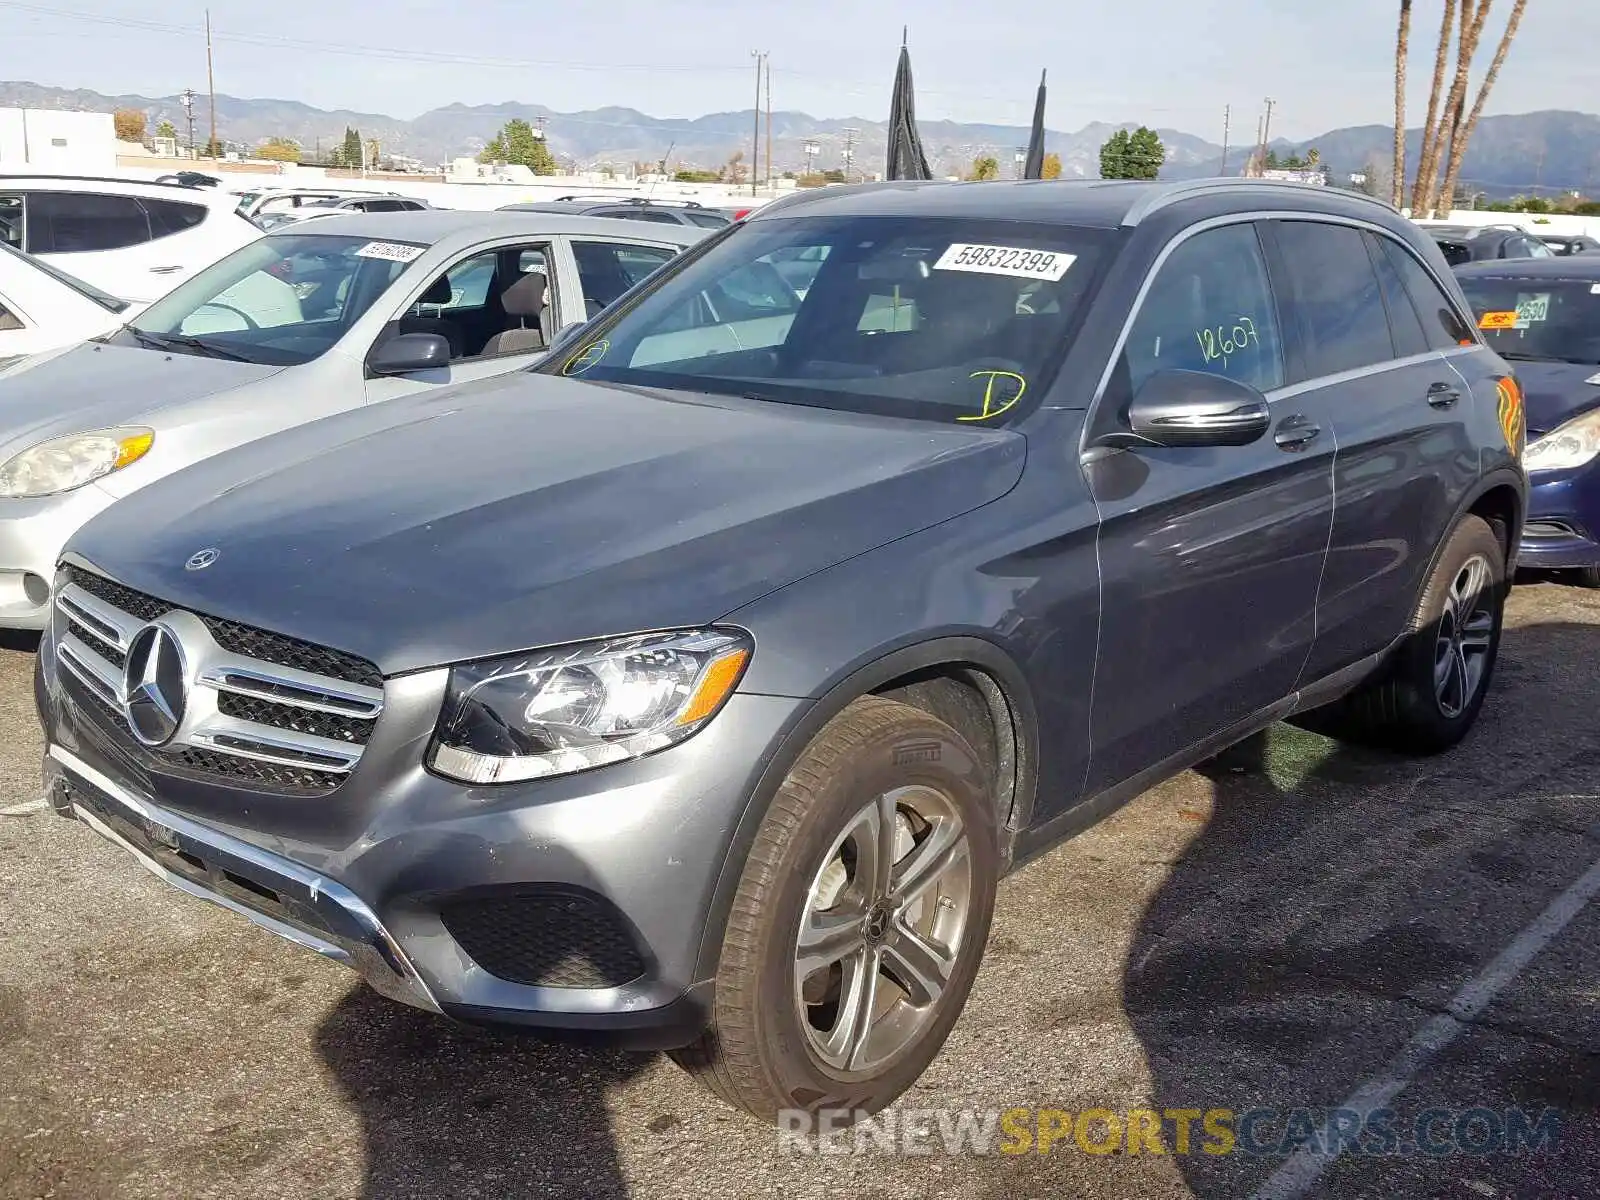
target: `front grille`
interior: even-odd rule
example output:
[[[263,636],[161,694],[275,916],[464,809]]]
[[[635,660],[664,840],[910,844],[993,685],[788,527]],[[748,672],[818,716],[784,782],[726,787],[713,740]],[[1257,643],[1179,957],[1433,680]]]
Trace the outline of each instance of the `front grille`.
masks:
[[[375,724],[374,719],[360,719],[348,716],[306,709],[236,692],[223,692],[218,695],[218,710],[226,715],[282,729],[343,741],[357,745],[365,745]]]
[[[514,983],[557,988],[610,988],[630,982],[643,975],[645,963],[625,918],[608,902],[590,893],[570,889],[538,888],[512,894],[456,900],[444,905],[439,915],[449,933],[477,964],[494,976]]]
[[[382,687],[382,674],[375,665],[360,657],[203,613],[196,613],[221,647],[243,656],[370,687]],[[80,568],[68,566],[66,579],[142,622],[152,621],[174,609],[172,605]]]
[[[56,594],[55,646],[70,693],[95,724],[146,770],[210,782],[295,795],[323,795],[339,786],[358,763],[382,709],[381,675],[373,664],[353,655],[204,614],[191,613],[88,571],[70,567]],[[157,619],[178,637],[187,667],[184,723],[166,744],[151,749],[135,737],[122,701],[129,646],[148,622]]]

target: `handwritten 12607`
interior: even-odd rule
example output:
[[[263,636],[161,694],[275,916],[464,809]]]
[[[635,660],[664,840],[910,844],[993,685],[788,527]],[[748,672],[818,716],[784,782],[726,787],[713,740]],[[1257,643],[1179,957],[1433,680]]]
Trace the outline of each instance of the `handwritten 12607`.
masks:
[[[1207,365],[1220,358],[1227,367],[1229,357],[1252,347],[1259,349],[1259,340],[1254,322],[1249,316],[1239,316],[1231,328],[1224,326],[1199,330],[1195,334]]]

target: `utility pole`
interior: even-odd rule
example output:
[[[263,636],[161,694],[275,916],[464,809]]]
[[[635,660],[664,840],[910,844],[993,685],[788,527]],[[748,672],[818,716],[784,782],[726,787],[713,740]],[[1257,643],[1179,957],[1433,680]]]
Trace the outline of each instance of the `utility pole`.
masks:
[[[1264,165],[1266,156],[1270,151],[1270,128],[1275,101],[1268,96],[1265,100],[1266,109],[1263,130],[1262,152]]]
[[[180,101],[185,110],[187,123],[189,156],[194,159],[194,115],[193,110],[195,95],[192,88],[186,88],[180,97]]]
[[[208,8],[205,15],[207,58],[207,71],[210,106],[210,139],[208,146],[214,157],[218,157],[220,148],[217,142],[216,109],[216,97],[214,77],[211,26]]]
[[[1225,106],[1223,140],[1223,145],[1219,175],[1226,176],[1229,151],[1229,144],[1231,120],[1231,105]]]
[[[751,196],[757,195],[757,184],[760,155],[761,109],[763,70],[766,55],[763,51],[752,50],[751,54],[756,63],[756,82],[754,123],[750,169]]]
[[[773,162],[772,123],[773,117],[771,95],[771,75],[770,56],[768,56],[766,63],[766,186],[770,193],[773,182]]]
[[[846,127],[843,131],[845,141],[841,156],[844,164],[844,183],[849,184],[852,166],[855,140],[859,130],[855,127]]]

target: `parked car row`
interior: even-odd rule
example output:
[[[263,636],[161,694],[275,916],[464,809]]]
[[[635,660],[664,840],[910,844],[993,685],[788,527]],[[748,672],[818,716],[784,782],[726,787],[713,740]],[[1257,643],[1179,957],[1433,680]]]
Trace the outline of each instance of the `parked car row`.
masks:
[[[1201,182],[872,186],[807,191],[718,232],[538,212],[335,216],[269,233],[158,301],[120,333],[0,373],[0,403],[27,415],[0,462],[0,503],[40,517],[6,522],[30,557],[11,617],[43,626],[35,683],[50,800],[176,886],[355,969],[389,997],[471,1022],[574,1031],[663,1048],[729,1102],[770,1120],[788,1108],[875,1111],[913,1085],[958,1018],[980,965],[1000,877],[1170,775],[1283,718],[1416,754],[1442,751],[1467,734],[1490,686],[1527,497],[1522,390],[1430,237],[1381,203],[1330,190],[1239,179]]]
[[[149,303],[232,250],[258,238],[262,231],[235,211],[234,198],[210,189],[109,178],[74,176],[0,176],[0,242],[54,265],[110,295],[135,303]]]
[[[348,215],[277,229],[208,267],[130,320],[60,353],[28,357],[0,374],[0,626],[41,629],[49,617],[50,579],[64,542],[86,519],[154,480],[229,447],[337,412],[520,369],[542,356],[561,329],[580,324],[704,234],[700,231],[558,216],[435,211],[401,214]]]

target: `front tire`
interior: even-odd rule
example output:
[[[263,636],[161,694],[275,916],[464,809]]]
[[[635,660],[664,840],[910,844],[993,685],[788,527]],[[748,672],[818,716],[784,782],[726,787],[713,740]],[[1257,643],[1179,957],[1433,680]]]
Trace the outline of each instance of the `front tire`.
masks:
[[[716,981],[711,1027],[698,1043],[673,1053],[673,1058],[726,1101],[770,1122],[786,1109],[876,1112],[909,1088],[939,1051],[972,989],[991,921],[999,862],[991,788],[974,750],[955,729],[918,709],[871,696],[853,703],[823,729],[787,774],[755,838],[730,913]]]
[[[1428,578],[1406,638],[1382,676],[1329,707],[1306,715],[1299,723],[1320,733],[1412,754],[1434,754],[1453,747],[1466,735],[1478,716],[1491,680],[1499,647],[1506,593],[1505,550],[1488,524],[1469,514],[1454,529]]]

